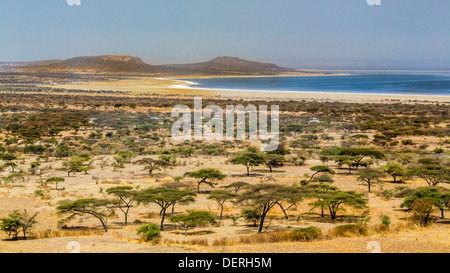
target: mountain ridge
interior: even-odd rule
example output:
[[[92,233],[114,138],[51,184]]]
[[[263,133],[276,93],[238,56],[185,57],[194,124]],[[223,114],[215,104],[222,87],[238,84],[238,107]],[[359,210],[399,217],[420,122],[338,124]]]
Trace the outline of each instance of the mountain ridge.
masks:
[[[140,58],[127,55],[102,55],[98,56],[81,56],[59,61],[35,63],[21,65],[13,68],[15,72],[34,73],[63,73],[86,74],[130,74],[153,75],[276,75],[289,72],[298,72],[294,69],[281,67],[276,64],[245,60],[237,57],[226,56],[222,56],[203,62],[184,64],[154,65],[146,63]]]
[[[221,56],[208,61],[189,64],[185,64],[165,65],[165,67],[171,67],[181,69],[192,72],[207,74],[227,74],[231,75],[236,74],[240,74],[244,73],[250,75],[258,74],[265,75],[275,75],[287,72],[294,72],[298,71],[294,69],[281,67],[276,64],[245,60],[237,57],[225,56]]]

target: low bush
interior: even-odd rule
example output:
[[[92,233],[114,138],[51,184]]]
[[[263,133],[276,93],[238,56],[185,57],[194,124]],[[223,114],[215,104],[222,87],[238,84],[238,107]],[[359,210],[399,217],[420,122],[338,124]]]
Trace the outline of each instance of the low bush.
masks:
[[[142,235],[143,239],[148,242],[149,241],[151,241],[156,242],[160,237],[161,236],[159,227],[157,224],[153,223],[149,223],[138,228],[137,233],[138,235]]]
[[[386,215],[384,215],[380,217],[381,219],[382,224],[385,226],[389,226],[391,224],[390,217]]]

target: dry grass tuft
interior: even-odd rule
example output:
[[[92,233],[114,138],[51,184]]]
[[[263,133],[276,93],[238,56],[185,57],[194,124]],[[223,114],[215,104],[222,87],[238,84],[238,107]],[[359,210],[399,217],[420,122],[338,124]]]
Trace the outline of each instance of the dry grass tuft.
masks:
[[[369,230],[367,226],[362,224],[347,224],[345,225],[341,225],[337,226],[331,230],[329,231],[329,235],[333,237],[353,237],[366,236],[369,234]]]
[[[232,239],[228,238],[223,238],[215,239],[212,244],[214,246],[228,246],[240,244],[258,244],[278,242],[304,242],[323,239],[325,238],[319,228],[313,226],[297,230],[287,231],[279,231],[267,233],[252,235],[247,235]]]
[[[37,239],[57,238],[60,237],[70,237],[89,236],[99,236],[104,234],[104,231],[99,229],[79,229],[73,230],[59,229],[57,230],[51,230],[36,232],[34,238]]]
[[[416,230],[422,227],[411,221],[407,221],[409,222],[404,222],[388,225],[379,224],[370,226],[362,224],[350,224],[337,226],[326,234],[331,237],[361,237],[375,235],[388,235],[397,234],[401,232],[407,232],[412,230]]]
[[[191,239],[189,242],[188,240],[188,244],[193,245],[205,246],[209,246],[209,243],[207,238],[199,238],[195,239]]]

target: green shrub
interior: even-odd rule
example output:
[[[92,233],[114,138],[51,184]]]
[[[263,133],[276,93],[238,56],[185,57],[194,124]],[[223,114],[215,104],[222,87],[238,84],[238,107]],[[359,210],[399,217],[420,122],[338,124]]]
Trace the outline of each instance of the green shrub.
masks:
[[[160,230],[158,225],[154,223],[149,223],[138,228],[137,233],[139,235],[141,234],[145,241],[157,241],[160,237]]]
[[[254,225],[252,226],[256,226],[261,216],[260,215],[255,209],[243,209],[241,212],[241,216],[248,222],[250,222]]]
[[[38,189],[35,191],[35,195],[39,197],[44,198],[45,195],[44,194],[42,190]]]
[[[309,183],[309,181],[305,179],[304,179],[300,181],[300,185],[303,186],[307,186]]]
[[[406,146],[409,145],[414,145],[416,144],[412,141],[414,140],[408,139],[400,141],[403,143],[401,144]]]
[[[391,224],[390,217],[386,215],[383,215],[379,218],[381,218],[381,221],[384,226],[389,226]]]

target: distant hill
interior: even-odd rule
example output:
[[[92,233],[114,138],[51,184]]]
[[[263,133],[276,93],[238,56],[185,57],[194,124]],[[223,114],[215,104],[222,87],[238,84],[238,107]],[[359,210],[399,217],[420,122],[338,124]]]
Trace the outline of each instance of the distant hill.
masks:
[[[190,64],[152,65],[143,62],[140,58],[124,55],[106,55],[104,56],[76,57],[66,60],[24,64],[12,68],[17,72],[34,73],[68,73],[91,74],[124,74],[147,75],[276,75],[289,72],[298,72],[294,69],[285,68],[269,63],[265,63],[245,60],[235,57],[219,57],[209,61],[205,62]]]
[[[226,56],[222,57],[218,57],[212,60],[205,62],[190,64],[166,65],[162,67],[178,69],[188,74],[217,75],[238,75],[242,74],[249,75],[276,75],[288,72],[296,72],[296,69],[284,68],[271,63],[267,63],[244,60],[236,57],[231,57]]]
[[[78,57],[65,60],[48,64],[38,65],[31,65],[18,69],[19,72],[26,72],[59,73],[80,73],[87,74],[130,73],[140,73],[149,74],[157,72],[154,67],[143,62],[140,58],[123,55],[106,55],[104,56],[100,56]]]

